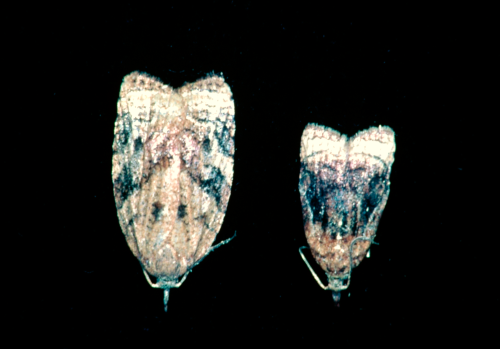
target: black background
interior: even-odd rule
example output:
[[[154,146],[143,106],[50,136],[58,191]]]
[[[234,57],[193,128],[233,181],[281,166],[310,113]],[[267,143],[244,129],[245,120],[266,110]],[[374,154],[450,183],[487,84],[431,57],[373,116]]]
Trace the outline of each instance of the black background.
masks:
[[[31,147],[37,161],[18,160],[32,169],[24,172],[23,180],[43,171],[44,185],[32,185],[19,202],[21,228],[16,233],[15,252],[24,257],[14,260],[17,310],[11,322],[19,331],[19,343],[33,340],[65,348],[103,344],[180,345],[263,346],[296,344],[329,346],[381,344],[403,346],[415,343],[449,343],[466,338],[483,339],[471,325],[481,320],[478,310],[498,308],[498,297],[485,285],[480,296],[475,295],[477,270],[489,260],[476,257],[484,244],[468,230],[472,203],[464,199],[470,189],[472,166],[469,151],[478,131],[468,112],[467,83],[472,77],[469,56],[473,39],[468,23],[452,15],[430,16],[406,10],[396,16],[359,18],[334,9],[308,4],[271,7],[242,2],[173,3],[156,6],[123,2],[113,10],[76,8],[40,19],[38,28],[20,26],[20,30],[37,49],[19,57],[32,73],[27,83],[42,96],[44,107],[30,127],[34,139],[43,141]],[[176,88],[212,73],[222,73],[232,90],[236,109],[236,146],[233,188],[224,222],[216,243],[237,233],[235,240],[214,252],[198,265],[180,288],[171,291],[168,312],[164,314],[162,292],[147,285],[140,266],[126,244],[117,219],[111,179],[111,160],[116,104],[122,78],[136,69],[149,74]],[[396,152],[391,178],[391,192],[377,232],[378,246],[372,246],[370,257],[353,270],[351,284],[336,309],[330,293],[319,288],[298,254],[298,247],[306,245],[298,189],[300,136],[309,122],[326,125],[350,136],[371,126],[388,125],[396,132]],[[31,337],[32,329],[42,329],[42,337]],[[489,305],[479,305],[480,299],[489,299]]]

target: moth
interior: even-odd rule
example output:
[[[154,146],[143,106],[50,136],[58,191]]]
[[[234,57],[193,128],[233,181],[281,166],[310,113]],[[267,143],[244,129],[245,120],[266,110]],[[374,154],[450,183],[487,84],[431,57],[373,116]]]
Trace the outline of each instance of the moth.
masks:
[[[369,249],[374,240],[380,219],[387,202],[390,189],[389,179],[394,158],[395,146],[395,136],[393,130],[386,126],[373,127],[359,132],[350,138],[330,128],[315,124],[307,124],[301,137],[299,190],[301,201],[305,234],[313,257],[327,275],[328,285],[324,286],[313,270],[302,252],[304,246],[299,249],[300,254],[315,279],[323,289],[332,291],[333,300],[337,305],[340,300],[340,292],[348,288],[353,268],[359,265],[365,256],[369,257]]]
[[[115,124],[112,163],[112,180],[119,223],[129,247],[142,266],[145,277],[152,287],[164,289],[164,303],[166,312],[170,289],[178,287],[182,284],[191,270],[209,253],[232,239],[228,239],[215,246],[211,246],[222,225],[230,196],[233,177],[235,123],[234,118],[235,113],[231,90],[222,77],[213,74],[177,89],[163,83],[158,79],[143,73],[134,72],[124,77],[119,94],[117,117]],[[151,282],[148,273],[157,278],[156,284]]]

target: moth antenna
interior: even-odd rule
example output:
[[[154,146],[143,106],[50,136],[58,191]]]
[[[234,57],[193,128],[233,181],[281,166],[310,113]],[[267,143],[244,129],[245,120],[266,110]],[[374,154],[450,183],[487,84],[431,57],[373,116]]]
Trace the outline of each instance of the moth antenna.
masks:
[[[217,248],[221,246],[230,242],[235,236],[236,238],[236,232],[235,230],[235,234],[230,238],[222,241],[216,245],[210,248],[206,254],[197,262],[191,267],[191,269],[195,267],[197,265],[211,252]]]
[[[236,232],[238,231],[235,231],[235,233],[232,237],[225,240],[224,240],[218,244],[214,246],[210,249],[210,252],[223,245],[228,243],[233,239],[234,239],[235,236],[236,238]]]

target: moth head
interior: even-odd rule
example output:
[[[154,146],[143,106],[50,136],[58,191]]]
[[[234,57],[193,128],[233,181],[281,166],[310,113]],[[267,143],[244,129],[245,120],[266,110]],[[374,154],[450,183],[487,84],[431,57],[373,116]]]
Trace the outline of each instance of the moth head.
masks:
[[[335,292],[339,292],[348,288],[350,283],[350,272],[340,277],[335,277],[327,274],[328,276],[328,285],[327,289]],[[340,292],[339,294],[339,299],[340,297]],[[335,295],[334,298],[335,300]]]

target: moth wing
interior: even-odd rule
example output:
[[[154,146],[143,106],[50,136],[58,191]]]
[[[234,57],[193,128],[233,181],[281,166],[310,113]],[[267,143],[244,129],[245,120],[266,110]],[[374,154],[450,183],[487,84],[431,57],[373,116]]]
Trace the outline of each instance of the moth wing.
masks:
[[[299,188],[303,209],[304,218],[306,222],[318,222],[323,219],[324,211],[324,204],[323,200],[328,190],[328,183],[336,180],[340,182],[343,170],[342,166],[346,163],[347,157],[346,147],[347,143],[347,138],[335,130],[320,125],[312,124],[308,124],[304,130],[301,140],[301,149],[300,153],[301,161],[301,166],[299,182]],[[334,163],[338,165],[335,167],[331,166]],[[315,235],[320,232],[315,231]]]
[[[390,184],[389,179],[392,165],[394,161],[395,143],[395,137],[394,132],[391,128],[384,126],[370,128],[359,132],[349,140],[349,156],[348,167],[350,175],[350,183],[352,192],[355,193],[358,199],[357,210],[357,228],[354,233],[356,237],[374,238],[383,211],[386,205],[390,189]],[[356,266],[361,261],[356,259],[365,255],[370,243],[367,241],[360,241],[353,248],[353,258]]]
[[[347,137],[330,128],[314,124],[307,124],[301,139],[301,166],[299,182],[299,191],[301,199],[305,232],[312,253],[319,265],[326,271],[333,270],[329,258],[332,253],[334,240],[331,235],[332,231],[329,227],[329,222],[334,220],[335,199],[336,189],[344,185],[345,167],[347,159]]]
[[[178,92],[186,102],[186,117],[183,134],[181,138],[184,168],[181,172],[181,204],[184,208],[183,213],[178,215],[180,219],[176,223],[176,229],[179,233],[178,240],[188,237],[186,243],[188,248],[187,255],[191,256],[187,265],[188,269],[207,254],[222,225],[230,196],[233,177],[235,124],[234,117],[234,106],[231,90],[222,77],[211,75],[194,83],[185,85]]]
[[[373,127],[359,132],[349,140],[349,154],[351,159],[355,159],[357,157],[367,159],[373,159],[376,166],[380,166],[376,162],[382,163],[390,169],[394,161],[395,143],[395,137],[394,132],[390,127],[384,126],[380,126],[378,127]]]
[[[113,145],[112,176],[115,198],[120,225],[130,248],[134,254],[148,271],[155,275],[156,250],[151,249],[151,237],[158,233],[151,226],[151,214],[157,211],[152,204],[160,201],[159,197],[165,196],[164,185],[161,180],[163,170],[170,167],[166,160],[165,148],[165,137],[161,137],[162,124],[167,124],[179,117],[178,106],[171,107],[175,104],[174,91],[168,85],[164,85],[157,79],[138,72],[134,72],[125,77],[121,86],[117,119],[115,123],[115,136]],[[165,186],[170,189],[171,198],[176,196],[172,193],[174,186]]]

